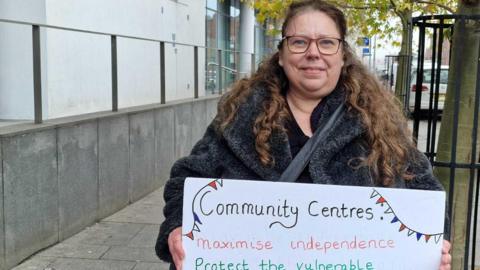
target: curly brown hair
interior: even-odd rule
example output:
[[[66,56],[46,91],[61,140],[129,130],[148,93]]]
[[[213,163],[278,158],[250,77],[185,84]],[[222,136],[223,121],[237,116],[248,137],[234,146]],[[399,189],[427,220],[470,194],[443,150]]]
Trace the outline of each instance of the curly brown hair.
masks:
[[[363,159],[362,166],[368,166],[378,185],[389,186],[393,185],[395,178],[400,177],[408,180],[414,177],[406,171],[406,164],[411,152],[415,147],[408,129],[406,120],[395,97],[381,85],[374,75],[370,73],[358,59],[347,43],[343,41],[342,46],[344,65],[337,85],[346,89],[346,104],[349,111],[358,114],[363,124],[366,128],[366,139],[370,149],[367,159]],[[233,120],[239,107],[254,90],[260,88],[268,90],[270,96],[263,104],[263,112],[256,118],[253,131],[256,138],[255,144],[260,160],[264,166],[272,166],[274,162],[270,153],[269,139],[274,130],[285,131],[284,124],[290,115],[282,91],[288,88],[288,79],[279,63],[279,52],[278,51],[262,63],[251,78],[238,81],[222,100],[219,106],[219,112],[216,119],[220,132],[224,131]],[[345,40],[347,33],[346,19],[342,11],[329,3],[319,0],[307,0],[292,3],[287,11],[282,28],[283,36],[290,21],[299,14],[310,11],[319,11],[325,13],[335,22],[343,40]],[[282,42],[278,47],[282,51]]]

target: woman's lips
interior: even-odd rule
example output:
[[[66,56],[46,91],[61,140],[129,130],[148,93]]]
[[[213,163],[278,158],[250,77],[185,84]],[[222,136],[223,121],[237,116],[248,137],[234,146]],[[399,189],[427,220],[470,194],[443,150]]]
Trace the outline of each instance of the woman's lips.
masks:
[[[303,67],[305,68],[300,68],[300,70],[304,72],[306,74],[316,75],[320,74],[325,71],[325,69],[318,67]]]

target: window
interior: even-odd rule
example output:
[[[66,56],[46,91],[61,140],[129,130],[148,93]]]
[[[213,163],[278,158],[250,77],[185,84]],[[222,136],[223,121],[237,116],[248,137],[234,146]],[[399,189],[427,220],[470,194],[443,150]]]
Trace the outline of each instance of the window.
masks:
[[[214,10],[217,10],[217,0],[207,0],[207,8]]]
[[[209,49],[206,50],[206,85],[207,93],[213,93],[229,85],[235,80],[238,67],[238,54],[234,51],[238,51],[240,47],[240,38],[239,34],[240,24],[240,0],[207,0],[206,11],[206,45]],[[216,49],[221,49],[221,66],[219,65],[218,52]],[[219,78],[218,74],[222,76],[222,86],[218,86]]]
[[[447,84],[448,82],[448,69],[441,69],[440,74],[440,84]],[[431,81],[431,76],[432,74],[431,69],[424,69],[423,78],[423,83],[430,83]],[[434,80],[435,80],[437,75],[435,73],[434,76]]]
[[[207,9],[206,14],[206,42],[206,46],[212,48],[216,48],[217,46],[217,13],[214,11]]]

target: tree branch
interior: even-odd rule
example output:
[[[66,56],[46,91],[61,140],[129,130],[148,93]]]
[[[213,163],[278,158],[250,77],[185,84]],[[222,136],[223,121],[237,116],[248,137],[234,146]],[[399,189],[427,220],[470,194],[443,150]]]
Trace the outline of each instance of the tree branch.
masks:
[[[392,6],[396,11],[397,7],[394,1],[392,0],[390,0],[390,2]]]
[[[337,6],[342,7],[340,8],[351,9],[360,9],[364,10],[369,9],[376,8],[376,7],[372,5],[373,6],[355,6],[343,4],[338,4],[337,2]]]
[[[331,4],[333,4],[339,7],[347,9],[358,9],[363,10],[372,9],[376,9],[381,8],[377,6],[379,5],[372,4],[368,5],[351,5],[343,3],[339,3],[338,1],[325,1]]]
[[[454,10],[447,6],[443,4],[437,3],[433,1],[420,0],[416,0],[417,3],[424,4],[432,4],[437,6],[446,10],[452,14],[456,13],[455,12]]]
[[[397,14],[398,18],[399,16],[402,21],[402,25],[404,23],[403,20],[403,14],[400,13],[397,9],[397,7],[394,1],[392,0],[390,0],[390,2],[392,6],[394,13]]]

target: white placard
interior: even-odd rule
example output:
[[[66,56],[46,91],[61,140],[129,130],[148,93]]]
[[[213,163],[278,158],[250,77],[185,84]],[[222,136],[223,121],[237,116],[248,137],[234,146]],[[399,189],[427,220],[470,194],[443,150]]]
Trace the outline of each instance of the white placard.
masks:
[[[183,269],[188,270],[338,270],[406,269],[437,270],[440,264],[445,206],[445,192],[382,188],[270,182],[256,181],[189,178],[185,182],[183,216],[183,244],[186,254]]]

